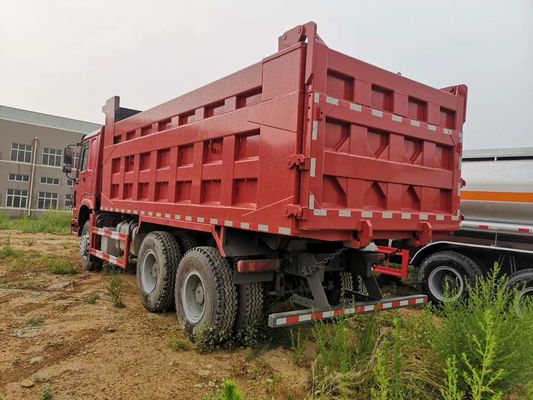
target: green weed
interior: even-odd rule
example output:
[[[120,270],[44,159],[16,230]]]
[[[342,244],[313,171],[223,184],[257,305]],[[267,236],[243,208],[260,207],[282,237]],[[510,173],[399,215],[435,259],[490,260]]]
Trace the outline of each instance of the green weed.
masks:
[[[211,394],[204,396],[203,400],[244,400],[244,396],[242,392],[234,381],[230,380],[224,380],[222,388],[216,390]]]
[[[458,385],[459,377],[459,372],[457,368],[457,361],[455,355],[453,355],[446,359],[446,365],[444,370],[446,377],[443,385],[440,390],[441,395],[444,400],[464,400],[464,393],[460,390]]]
[[[496,265],[492,272],[469,288],[469,298],[452,302],[445,302],[443,308],[436,313],[442,317],[442,322],[427,334],[432,338],[431,345],[440,359],[441,365],[446,365],[446,360],[452,357],[456,357],[459,374],[458,387],[467,397],[482,398],[487,394],[495,397],[499,393],[508,393],[512,390],[526,391],[525,383],[533,380],[533,352],[525,350],[524,345],[533,342],[533,309],[527,308],[519,315],[515,310],[516,293],[507,289],[507,278],[500,275],[499,269]]]
[[[177,351],[188,351],[192,349],[193,347],[192,343],[189,340],[180,338],[178,337],[176,332],[174,332],[167,336],[167,344],[172,350]]]
[[[46,384],[43,388],[42,392],[41,393],[41,400],[52,400],[53,398],[53,394],[52,389],[50,384]]]
[[[17,258],[21,256],[22,252],[14,248],[11,244],[10,238],[8,238],[5,242],[0,248],[0,259]]]
[[[43,316],[39,316],[33,318],[28,321],[28,325],[33,327],[42,325],[44,323],[45,319]]]
[[[290,329],[290,348],[293,354],[295,361],[297,365],[302,365],[305,355],[305,345],[306,343],[303,337],[301,329],[295,328],[297,329]]]
[[[58,259],[54,259],[49,262],[49,269],[52,274],[67,275],[71,275],[76,274],[76,270],[72,262],[64,260]]]
[[[91,292],[86,296],[85,301],[90,304],[95,304],[100,298],[100,296],[98,292]]]
[[[123,296],[126,290],[126,286],[124,282],[120,276],[113,276],[105,283],[105,287],[106,293],[113,305],[118,308],[122,308],[126,306],[123,300]]]

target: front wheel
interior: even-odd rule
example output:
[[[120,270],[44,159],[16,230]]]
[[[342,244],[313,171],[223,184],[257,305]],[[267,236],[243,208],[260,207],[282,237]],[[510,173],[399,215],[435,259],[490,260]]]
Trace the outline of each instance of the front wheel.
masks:
[[[100,259],[90,254],[90,232],[90,222],[88,219],[83,226],[82,231],[80,238],[80,262],[83,268],[87,271],[93,272],[94,271],[99,271],[102,269],[103,261]]]
[[[420,285],[433,302],[441,304],[446,301],[455,301],[467,294],[468,285],[473,286],[477,278],[482,276],[482,271],[478,265],[470,258],[460,253],[452,251],[441,251],[431,255],[424,259],[420,267],[418,278]]]
[[[176,310],[179,321],[185,326],[187,334],[193,338],[205,340],[204,335],[215,336],[207,339],[217,341],[226,339],[231,335],[237,312],[237,292],[232,280],[231,269],[227,261],[212,247],[196,247],[187,252],[180,262],[176,276],[175,295]]]

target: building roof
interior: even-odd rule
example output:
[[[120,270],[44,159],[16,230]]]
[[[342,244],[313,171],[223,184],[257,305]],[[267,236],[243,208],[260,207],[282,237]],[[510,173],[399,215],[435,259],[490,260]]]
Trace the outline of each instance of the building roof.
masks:
[[[533,147],[523,147],[521,148],[510,148],[488,149],[466,150],[464,151],[463,158],[465,160],[471,159],[494,158],[514,158],[533,157]]]
[[[58,129],[84,134],[92,132],[100,128],[101,125],[85,121],[77,120],[43,113],[26,110],[0,105],[0,120],[5,120],[40,126],[48,127]]]

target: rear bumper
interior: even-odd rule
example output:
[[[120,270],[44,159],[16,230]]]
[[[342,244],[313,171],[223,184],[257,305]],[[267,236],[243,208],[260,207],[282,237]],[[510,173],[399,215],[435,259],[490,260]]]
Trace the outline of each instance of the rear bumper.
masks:
[[[321,320],[325,320],[377,311],[401,308],[426,304],[428,301],[428,296],[419,294],[421,295],[415,295],[371,301],[359,302],[326,309],[309,309],[271,314],[268,318],[268,325],[272,328],[300,325],[309,322]]]

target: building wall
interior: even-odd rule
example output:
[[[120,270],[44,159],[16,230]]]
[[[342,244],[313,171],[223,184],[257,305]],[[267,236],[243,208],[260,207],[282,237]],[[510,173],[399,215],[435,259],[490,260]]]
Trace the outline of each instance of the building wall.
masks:
[[[78,143],[84,134],[97,129],[99,125],[53,116],[4,107],[0,111],[0,212],[13,216],[27,215],[29,210],[31,215],[38,215],[50,208],[67,211],[70,207],[68,196],[72,196],[73,187],[68,185],[68,178],[62,171],[62,155],[64,147],[70,144]],[[13,156],[21,156],[26,153],[22,151],[12,154],[12,144],[31,146],[31,156],[13,160]],[[13,192],[17,190],[25,191],[27,195],[26,205],[18,202],[12,195],[25,192]],[[53,152],[59,150],[60,157],[50,156],[42,158],[46,147]],[[19,113],[12,113],[18,120],[10,120],[5,114],[6,109],[15,110]],[[11,174],[24,175],[24,181],[14,181],[9,179]],[[48,158],[48,162],[57,161],[59,165],[45,165]],[[80,129],[80,125],[85,132],[73,130],[67,128]],[[16,179],[21,176],[11,176]],[[51,200],[57,196],[57,201]],[[44,126],[46,124],[55,126]]]

